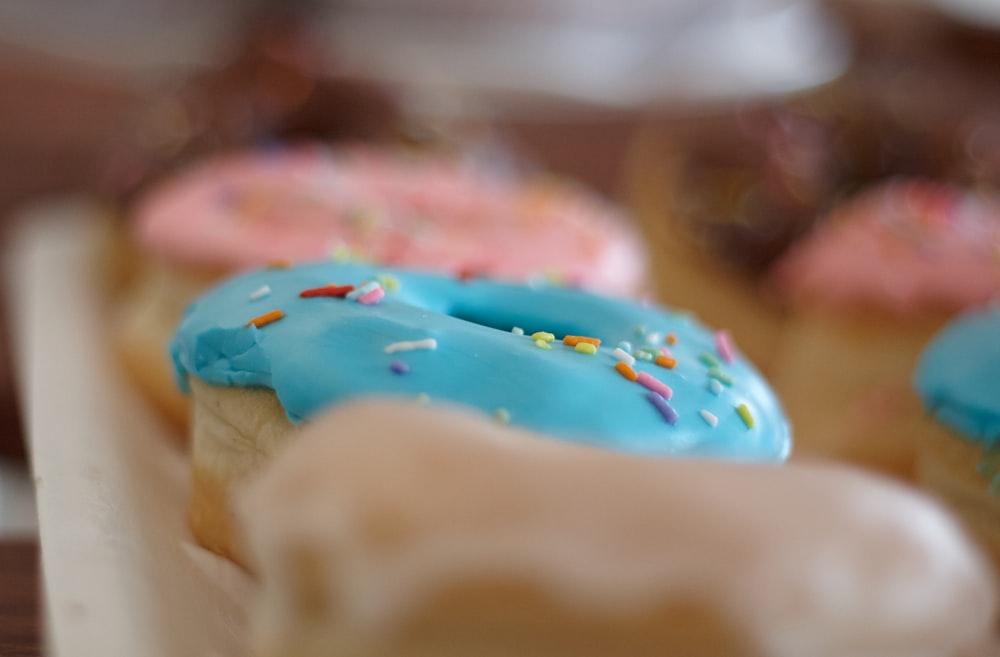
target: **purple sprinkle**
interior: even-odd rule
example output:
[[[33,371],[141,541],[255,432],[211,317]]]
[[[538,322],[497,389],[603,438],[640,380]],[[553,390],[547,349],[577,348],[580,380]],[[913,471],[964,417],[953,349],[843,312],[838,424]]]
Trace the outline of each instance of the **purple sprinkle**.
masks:
[[[677,411],[671,406],[663,396],[655,392],[651,391],[646,394],[647,400],[657,409],[668,423],[672,425],[676,424],[679,418]]]
[[[410,368],[407,364],[401,361],[393,361],[390,365],[391,371],[395,373],[400,375],[408,373]]]

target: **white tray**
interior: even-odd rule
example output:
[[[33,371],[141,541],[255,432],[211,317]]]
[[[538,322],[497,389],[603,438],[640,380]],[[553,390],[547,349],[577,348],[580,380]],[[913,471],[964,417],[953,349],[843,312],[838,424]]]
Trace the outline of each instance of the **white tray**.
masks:
[[[100,282],[104,222],[97,206],[82,200],[66,200],[35,207],[19,216],[8,259],[10,314],[37,497],[48,653],[55,657],[240,657],[246,655],[246,600],[252,596],[252,584],[241,570],[192,545],[184,521],[189,476],[185,456],[171,441],[170,432],[122,378],[112,354]]]

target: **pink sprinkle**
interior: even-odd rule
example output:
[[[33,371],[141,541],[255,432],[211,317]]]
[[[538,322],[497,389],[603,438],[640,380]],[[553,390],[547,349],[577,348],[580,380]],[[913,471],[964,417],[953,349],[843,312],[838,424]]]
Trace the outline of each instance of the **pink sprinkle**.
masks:
[[[717,352],[724,362],[728,364],[734,363],[736,358],[731,336],[728,331],[720,330],[715,333],[715,343]]]
[[[380,301],[385,295],[384,291],[380,286],[374,288],[357,299],[357,302],[366,305],[374,304]]]
[[[668,347],[664,345],[659,346],[659,348],[661,354],[669,358],[672,358],[672,355]]]
[[[668,400],[672,397],[672,389],[661,381],[645,372],[638,373],[637,382],[650,390],[657,393],[665,399]]]

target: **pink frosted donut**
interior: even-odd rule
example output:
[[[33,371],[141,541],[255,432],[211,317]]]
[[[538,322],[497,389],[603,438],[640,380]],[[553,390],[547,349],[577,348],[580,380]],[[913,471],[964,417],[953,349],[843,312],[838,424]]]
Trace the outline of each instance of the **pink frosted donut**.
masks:
[[[524,281],[536,276],[554,277],[566,283],[609,293],[636,293],[644,282],[645,254],[629,216],[578,188],[550,180],[533,180],[483,171],[457,158],[410,154],[368,147],[337,150],[308,145],[233,153],[205,161],[159,186],[138,203],[135,217],[137,237],[148,250],[173,262],[236,270],[277,259],[312,260],[338,256],[389,265],[428,269],[460,275],[472,274]]]
[[[930,312],[950,312],[985,303],[1000,294],[1000,197],[971,193],[948,185],[912,180],[899,180],[873,188],[839,207],[810,235],[801,240],[774,268],[772,279],[782,297],[794,305],[805,302],[842,309],[880,309],[902,315]]]

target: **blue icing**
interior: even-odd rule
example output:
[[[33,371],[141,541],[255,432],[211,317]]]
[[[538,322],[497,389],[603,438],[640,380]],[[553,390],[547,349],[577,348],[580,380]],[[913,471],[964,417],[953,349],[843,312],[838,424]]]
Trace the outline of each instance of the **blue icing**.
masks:
[[[914,386],[923,399],[925,407],[941,421],[970,439],[981,443],[987,447],[995,447],[1000,439],[1000,306],[968,312],[951,323],[934,338],[920,357],[914,377]]]
[[[326,263],[257,271],[234,278],[202,297],[189,310],[170,347],[182,388],[189,374],[216,385],[260,386],[274,389],[292,422],[299,422],[340,401],[370,395],[414,397],[421,394],[474,407],[490,414],[505,408],[512,424],[564,439],[636,453],[769,461],[787,459],[791,445],[790,430],[777,399],[754,368],[742,358],[722,368],[735,382],[716,396],[709,388],[708,367],[698,359],[703,352],[715,353],[714,335],[688,316],[558,287],[533,288],[479,280],[464,282],[432,274],[355,264]],[[621,340],[644,343],[635,330],[641,326],[660,334],[674,333],[679,340],[669,348],[679,364],[672,371],[637,359],[634,370],[648,372],[674,389],[670,403],[681,417],[671,426],[646,398],[647,389],[618,375],[612,353]],[[332,283],[357,285],[379,274],[393,275],[401,285],[375,306],[329,297],[299,298],[300,291]],[[602,343],[596,355],[584,355],[559,342],[566,333],[600,338]],[[435,338],[437,349],[384,353],[389,343]],[[247,325],[248,320],[272,309],[283,310],[285,318],[258,329]],[[530,335],[543,330],[557,335],[551,350],[538,349]],[[735,410],[745,402],[756,422],[749,430]],[[264,284],[273,291],[265,300],[252,301],[249,296]],[[405,362],[410,371],[400,376],[390,369],[393,361]],[[712,429],[699,413],[703,408],[719,419]],[[522,337],[510,332],[515,325],[525,330]]]

